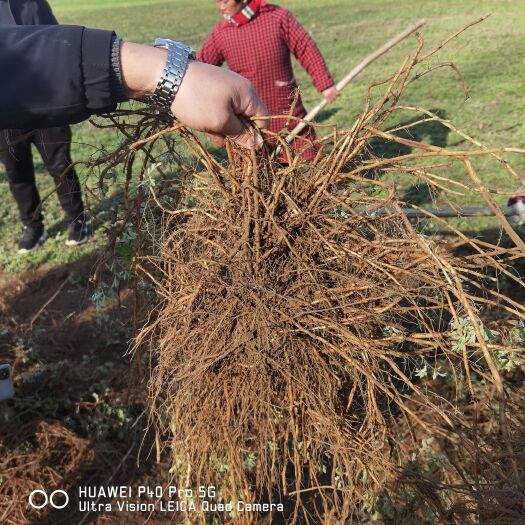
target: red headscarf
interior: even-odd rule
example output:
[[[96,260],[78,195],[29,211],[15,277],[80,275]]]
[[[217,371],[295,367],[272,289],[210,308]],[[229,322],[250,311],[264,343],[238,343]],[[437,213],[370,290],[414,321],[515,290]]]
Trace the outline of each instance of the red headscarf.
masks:
[[[264,10],[268,5],[267,0],[253,0],[247,4],[240,12],[233,16],[225,15],[224,18],[229,22],[236,26],[241,26],[249,22],[258,14],[260,10]]]

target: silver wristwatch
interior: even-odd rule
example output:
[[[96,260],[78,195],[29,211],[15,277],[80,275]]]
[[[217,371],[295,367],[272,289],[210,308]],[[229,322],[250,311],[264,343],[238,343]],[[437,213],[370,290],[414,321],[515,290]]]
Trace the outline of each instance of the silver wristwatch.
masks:
[[[164,47],[168,49],[167,59],[160,79],[152,96],[148,98],[147,103],[169,113],[170,113],[171,105],[178,91],[181,84],[188,65],[189,60],[196,60],[195,53],[192,48],[181,42],[162,38],[155,38],[154,47]]]

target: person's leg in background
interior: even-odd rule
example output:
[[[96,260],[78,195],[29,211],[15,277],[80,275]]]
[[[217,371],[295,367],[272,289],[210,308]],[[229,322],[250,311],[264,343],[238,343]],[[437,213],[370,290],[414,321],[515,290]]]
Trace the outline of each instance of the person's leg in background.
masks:
[[[17,204],[21,220],[24,226],[24,233],[18,244],[20,253],[26,253],[35,249],[48,237],[43,224],[43,218],[40,208],[40,197],[36,186],[30,139],[20,140],[21,136],[29,131],[3,130],[0,133],[0,161],[4,164],[11,192]]]
[[[65,243],[69,246],[75,246],[85,243],[89,238],[89,230],[86,224],[86,220],[79,181],[74,169],[68,169],[72,162],[70,150],[72,134],[69,126],[59,127],[39,130],[34,138],[34,142],[48,171],[54,179],[59,200],[68,220],[68,238]]]

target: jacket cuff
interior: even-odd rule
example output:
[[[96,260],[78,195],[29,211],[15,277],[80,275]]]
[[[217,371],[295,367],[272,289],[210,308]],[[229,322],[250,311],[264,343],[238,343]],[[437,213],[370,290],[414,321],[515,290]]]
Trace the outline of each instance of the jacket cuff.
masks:
[[[118,103],[123,102],[128,100],[124,93],[121,69],[121,47],[123,42],[121,38],[115,35],[114,35],[112,39],[111,62],[111,88],[113,100]]]
[[[116,102],[112,89],[112,71],[111,56],[114,33],[111,31],[84,28],[82,39],[82,67],[84,82],[86,104],[86,108],[91,112],[96,113],[101,113],[114,111],[116,107]]]
[[[315,87],[319,93],[321,93],[325,90],[335,85],[335,83],[331,75],[327,76],[317,80],[315,83]]]

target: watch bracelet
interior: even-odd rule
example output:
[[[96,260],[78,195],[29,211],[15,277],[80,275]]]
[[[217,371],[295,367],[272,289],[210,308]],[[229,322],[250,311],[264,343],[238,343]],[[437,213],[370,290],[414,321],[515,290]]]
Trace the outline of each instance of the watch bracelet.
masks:
[[[167,46],[168,53],[165,65],[160,79],[157,85],[154,93],[148,100],[149,104],[170,112],[171,105],[179,89],[188,65],[189,59],[192,54],[191,48],[180,42],[168,41]]]

